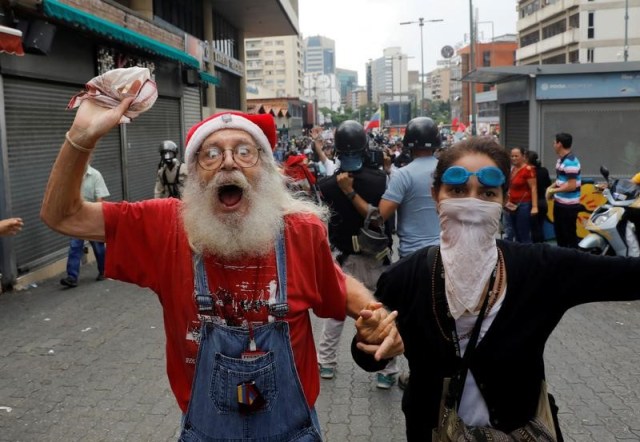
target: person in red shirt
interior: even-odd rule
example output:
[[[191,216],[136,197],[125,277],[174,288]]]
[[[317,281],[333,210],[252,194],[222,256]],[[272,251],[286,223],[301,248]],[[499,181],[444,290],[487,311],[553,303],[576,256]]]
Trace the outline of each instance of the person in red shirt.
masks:
[[[535,168],[527,163],[525,149],[518,147],[513,147],[510,154],[512,167],[510,173],[508,196],[508,201],[505,205],[507,219],[512,229],[515,241],[523,243],[532,243],[531,228],[531,218],[537,216],[538,212],[537,181]]]
[[[186,139],[185,160],[188,170],[182,199],[152,199],[138,202],[92,203],[81,200],[80,186],[83,169],[98,140],[116,126],[132,100],[126,97],[117,108],[106,109],[89,100],[82,101],[52,170],[40,216],[49,227],[61,233],[90,240],[107,241],[106,276],[152,289],[161,301],[166,337],[167,373],[171,387],[183,414],[181,440],[262,438],[272,440],[321,440],[321,434],[314,405],[319,392],[319,379],[309,309],[320,317],[343,319],[346,314],[358,319],[359,335],[378,359],[399,355],[404,347],[395,327],[395,312],[388,313],[359,281],[343,273],[332,257],[326,231],[327,209],[296,197],[288,190],[272,156],[277,134],[272,116],[227,112],[213,115],[192,127]],[[361,318],[358,313],[367,308],[375,309],[377,318]]]

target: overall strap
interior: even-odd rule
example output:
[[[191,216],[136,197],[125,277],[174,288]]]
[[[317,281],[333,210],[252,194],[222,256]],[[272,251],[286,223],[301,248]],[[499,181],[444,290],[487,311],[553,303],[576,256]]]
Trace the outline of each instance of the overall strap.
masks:
[[[287,276],[286,253],[285,246],[284,229],[281,229],[276,237],[275,246],[276,264],[277,270],[278,286],[276,298],[276,302],[270,305],[269,308],[270,314],[278,319],[284,318],[288,312],[287,295]]]
[[[209,289],[204,264],[204,258],[202,254],[192,253],[192,261],[194,269],[194,294],[199,313],[212,312],[213,308],[213,299]]]

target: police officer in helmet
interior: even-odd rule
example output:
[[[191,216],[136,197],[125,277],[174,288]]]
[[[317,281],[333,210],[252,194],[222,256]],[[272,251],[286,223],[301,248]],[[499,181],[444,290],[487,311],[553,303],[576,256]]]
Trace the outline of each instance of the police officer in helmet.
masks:
[[[377,167],[367,167],[366,163],[367,149],[369,141],[363,126],[355,120],[348,120],[341,123],[334,134],[334,148],[340,163],[339,169],[332,175],[321,179],[318,183],[324,203],[330,206],[332,215],[329,224],[329,241],[338,251],[337,259],[343,270],[363,282],[370,290],[374,291],[378,278],[384,269],[385,259],[358,246],[358,237],[365,224],[365,219],[377,215],[377,207],[386,187],[386,174]],[[325,318],[318,346],[318,359],[321,377],[327,379],[334,378],[337,362],[337,351],[344,322]],[[389,388],[394,384],[398,371],[395,359],[382,371],[377,373],[377,384],[379,388]],[[382,219],[376,228],[383,228]],[[387,244],[391,244],[389,234]],[[383,244],[383,249],[389,246]]]
[[[154,198],[164,198],[169,197],[180,198],[184,185],[184,181],[187,175],[187,169],[186,164],[181,162],[178,158],[178,147],[176,143],[170,140],[163,140],[159,146],[159,151],[161,158],[158,168],[157,177],[155,185],[154,194]]]
[[[441,137],[436,123],[430,117],[416,117],[409,121],[405,129],[403,140],[404,148],[410,151],[412,161],[404,167],[398,169],[391,175],[387,189],[381,199],[379,206],[381,217],[387,220],[397,211],[397,235],[399,240],[398,255],[402,258],[425,246],[439,244],[440,232],[440,225],[436,209],[436,204],[431,194],[432,176],[437,164],[437,159],[434,155],[435,151],[441,147]],[[403,388],[407,385],[409,376],[404,372],[398,379],[399,386]]]

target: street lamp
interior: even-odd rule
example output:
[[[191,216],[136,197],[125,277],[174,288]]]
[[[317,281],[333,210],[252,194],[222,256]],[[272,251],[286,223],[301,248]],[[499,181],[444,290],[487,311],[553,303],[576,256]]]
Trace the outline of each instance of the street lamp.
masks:
[[[418,22],[414,21],[400,22],[400,25],[405,25],[418,23],[420,27],[421,43],[421,97],[420,110],[420,114],[422,117],[424,113],[423,106],[423,102],[425,98],[424,93],[424,75],[425,77],[424,68],[424,60],[423,37],[423,27],[425,22],[443,22],[443,19],[436,19],[426,20],[422,17],[420,17]]]

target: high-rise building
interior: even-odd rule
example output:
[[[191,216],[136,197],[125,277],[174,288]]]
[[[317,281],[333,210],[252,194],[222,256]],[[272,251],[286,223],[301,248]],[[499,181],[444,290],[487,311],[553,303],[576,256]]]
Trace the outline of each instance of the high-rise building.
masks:
[[[335,41],[329,38],[320,35],[304,38],[304,73],[335,74],[336,70],[335,57]]]
[[[442,66],[426,74],[425,86],[426,90],[425,94],[427,99],[442,101],[449,101],[451,94],[451,82],[452,74],[451,76],[452,69],[448,66]]]
[[[351,107],[351,104],[348,102],[351,96],[351,92],[355,90],[358,86],[358,75],[357,71],[350,70],[338,68],[336,70],[336,76],[341,99],[341,105]]]
[[[369,62],[371,77],[366,80],[371,81],[372,102],[381,103],[392,101],[409,101],[411,94],[408,92],[410,88],[407,65],[408,56],[402,52],[400,47],[391,47],[383,49],[383,57],[373,60]]]
[[[640,60],[640,15],[640,3],[633,1],[610,0],[525,0],[519,0],[518,5],[518,18],[517,27],[519,39],[519,48],[516,53],[517,65],[538,64],[592,63]]]
[[[278,36],[265,38],[253,38],[245,40],[245,64],[247,87],[264,88],[274,91],[274,97],[299,97],[303,95],[303,69],[302,42],[299,36]]]

